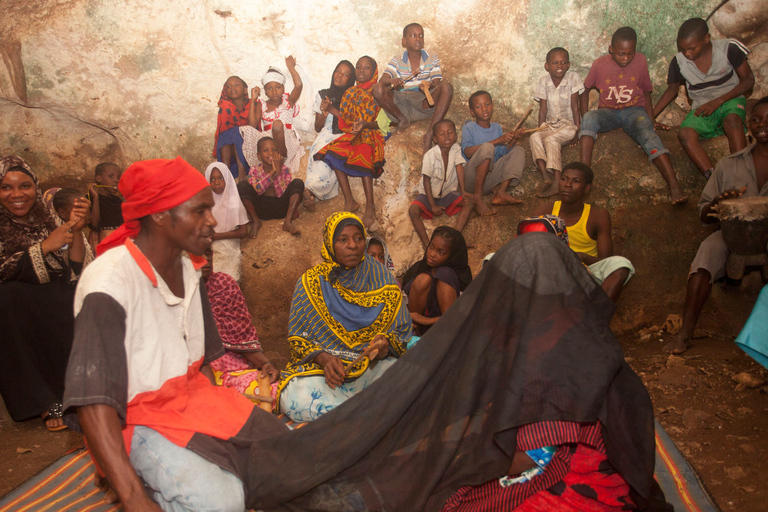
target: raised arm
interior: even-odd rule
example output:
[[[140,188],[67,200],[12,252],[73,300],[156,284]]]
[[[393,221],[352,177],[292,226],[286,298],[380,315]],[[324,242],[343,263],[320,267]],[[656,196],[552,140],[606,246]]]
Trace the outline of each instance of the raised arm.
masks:
[[[250,105],[248,117],[248,124],[252,127],[258,130],[262,117],[262,111],[261,102],[259,101],[260,91],[260,87],[255,87],[251,89],[250,101]]]
[[[77,412],[79,421],[88,443],[88,447],[99,468],[103,471],[109,483],[119,498],[125,512],[142,511],[161,511],[160,507],[147,496],[143,484],[131,464],[126,451],[123,440],[121,422],[115,409],[102,403],[80,407]]]
[[[303,84],[300,76],[296,69],[296,62],[295,58],[291,55],[284,60],[294,83],[294,87],[290,94],[288,100],[291,105],[295,105],[299,98],[303,89]]]

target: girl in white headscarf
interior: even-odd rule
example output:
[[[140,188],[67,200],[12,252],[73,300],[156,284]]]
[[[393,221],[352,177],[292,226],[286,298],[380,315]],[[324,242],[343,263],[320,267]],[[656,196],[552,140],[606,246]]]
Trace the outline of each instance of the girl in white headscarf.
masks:
[[[255,86],[251,91],[248,125],[240,128],[243,139],[243,152],[250,168],[260,164],[257,154],[258,141],[262,138],[268,136],[274,139],[278,149],[285,159],[285,165],[294,172],[298,171],[301,157],[304,153],[304,149],[300,144],[299,138],[294,126],[294,120],[299,114],[299,108],[297,104],[304,86],[296,67],[296,60],[292,55],[284,60],[295,86],[289,95],[285,90],[286,76],[276,68],[270,68],[261,80],[267,99],[260,99],[261,89]]]
[[[216,162],[209,165],[205,172],[205,177],[211,186],[215,203],[212,212],[217,221],[212,246],[214,254],[214,271],[228,273],[234,280],[239,280],[241,256],[239,240],[247,236],[248,215],[239,196],[234,178],[226,165],[220,162]]]

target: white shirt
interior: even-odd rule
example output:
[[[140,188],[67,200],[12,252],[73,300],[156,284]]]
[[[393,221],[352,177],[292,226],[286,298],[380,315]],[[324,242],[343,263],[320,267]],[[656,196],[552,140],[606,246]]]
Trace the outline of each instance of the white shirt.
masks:
[[[434,199],[438,199],[451,192],[459,189],[459,184],[456,170],[456,166],[467,162],[462,155],[460,146],[456,143],[449,150],[448,162],[447,169],[445,169],[440,146],[435,146],[425,153],[423,157],[422,168],[422,175],[430,177],[432,194]],[[419,194],[425,194],[423,179],[419,185]]]
[[[534,97],[536,101],[547,100],[547,112],[546,123],[550,124],[554,124],[560,121],[567,121],[573,124],[574,122],[571,106],[571,97],[573,93],[577,93],[581,94],[585,89],[583,82],[578,73],[568,70],[557,88],[555,87],[551,77],[548,73],[541,77],[537,84]]]

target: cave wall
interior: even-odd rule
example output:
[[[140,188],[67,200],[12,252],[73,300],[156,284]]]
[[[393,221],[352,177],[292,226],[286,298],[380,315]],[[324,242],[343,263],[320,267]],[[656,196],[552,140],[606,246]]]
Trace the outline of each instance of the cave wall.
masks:
[[[113,159],[124,166],[137,159],[181,155],[199,168],[209,163],[218,97],[224,80],[235,73],[254,86],[270,64],[282,66],[285,55],[295,54],[307,86],[301,100],[304,128],[310,129],[311,104],[316,90],[326,86],[336,61],[371,54],[382,65],[400,49],[401,27],[416,19],[426,27],[427,48],[440,53],[446,77],[457,87],[451,113],[457,120],[467,118],[466,99],[478,87],[493,91],[500,120],[515,118],[530,104],[533,85],[542,72],[542,58],[551,46],[564,45],[572,52],[572,68],[585,75],[591,61],[607,49],[611,32],[624,23],[636,27],[640,38],[639,49],[648,55],[655,85],[662,87],[669,59],[674,53],[674,34],[686,17],[711,13],[718,0],[610,0],[606,2],[579,0],[539,0],[481,1],[472,0],[360,2],[349,0],[298,0],[251,2],[231,0],[193,0],[183,3],[154,0],[1,0],[4,18],[0,34],[0,50],[5,65],[0,70],[0,154],[17,153],[28,159],[44,178],[89,176],[96,162]],[[733,0],[716,13],[714,22],[726,35],[745,38],[761,61],[768,61],[768,45],[763,34],[768,10],[761,1]]]

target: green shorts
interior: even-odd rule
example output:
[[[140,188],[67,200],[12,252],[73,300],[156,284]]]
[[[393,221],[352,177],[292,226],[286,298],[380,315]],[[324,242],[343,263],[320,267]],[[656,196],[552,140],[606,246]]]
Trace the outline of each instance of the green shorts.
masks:
[[[746,134],[746,98],[742,96],[728,101],[722,105],[709,116],[698,116],[694,115],[695,109],[691,110],[680,126],[693,128],[697,132],[701,138],[708,139],[716,137],[724,134],[722,126],[726,116],[730,114],[736,114],[741,118]]]

